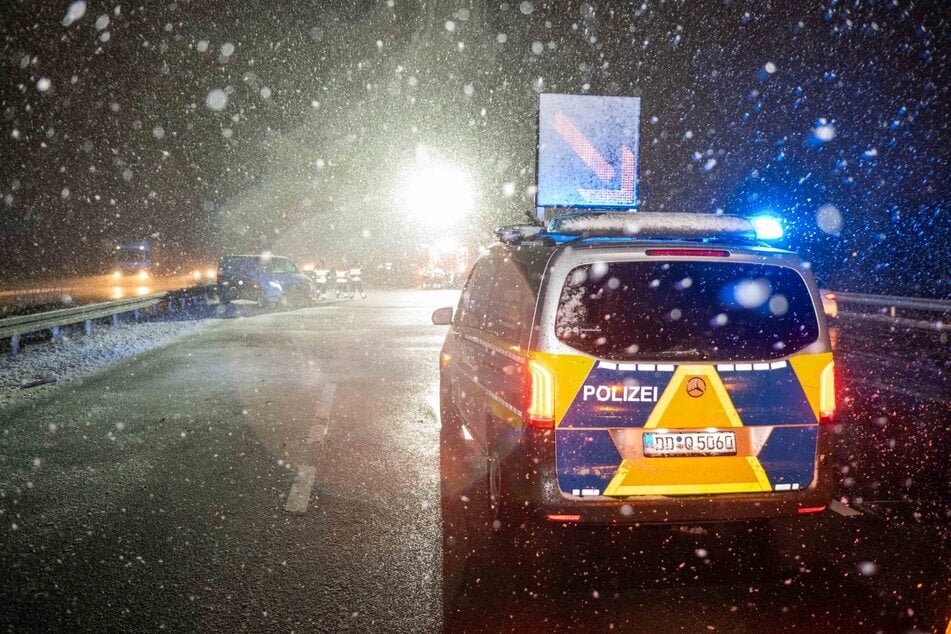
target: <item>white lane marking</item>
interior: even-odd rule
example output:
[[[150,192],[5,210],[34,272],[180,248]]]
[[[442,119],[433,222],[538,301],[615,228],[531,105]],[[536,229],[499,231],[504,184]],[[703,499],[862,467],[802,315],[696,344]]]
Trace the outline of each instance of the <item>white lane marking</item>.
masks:
[[[324,386],[318,407],[316,413],[316,418],[326,420],[330,419],[335,394],[336,384],[332,383],[329,383]]]
[[[285,510],[291,513],[302,514],[306,512],[309,501],[311,491],[315,481],[316,475],[315,467],[308,465],[299,466],[298,472],[286,500]]]
[[[833,500],[828,507],[830,510],[846,517],[861,516],[862,512],[841,504],[838,500]]]
[[[331,416],[336,386],[333,382],[324,386],[322,393],[315,415],[316,421],[307,440],[308,444],[321,443],[325,438],[329,430],[329,420]]]
[[[329,426],[327,423],[318,422],[311,431],[307,441],[308,444],[321,443],[325,438],[328,432]]]

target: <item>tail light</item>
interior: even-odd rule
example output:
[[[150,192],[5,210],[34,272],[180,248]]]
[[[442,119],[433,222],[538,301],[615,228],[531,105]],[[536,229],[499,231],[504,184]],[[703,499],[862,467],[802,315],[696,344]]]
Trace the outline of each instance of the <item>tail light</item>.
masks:
[[[534,360],[529,360],[527,365],[528,373],[525,382],[524,405],[524,414],[526,423],[531,427],[538,429],[554,429],[555,398],[554,393],[555,376],[551,369]]]
[[[797,510],[798,514],[805,514],[816,513],[824,511],[826,507],[824,504],[823,506],[809,507],[799,507]]]
[[[835,382],[834,361],[829,361],[820,374],[819,399],[820,424],[830,424],[834,422],[834,417],[836,405],[835,396]]]

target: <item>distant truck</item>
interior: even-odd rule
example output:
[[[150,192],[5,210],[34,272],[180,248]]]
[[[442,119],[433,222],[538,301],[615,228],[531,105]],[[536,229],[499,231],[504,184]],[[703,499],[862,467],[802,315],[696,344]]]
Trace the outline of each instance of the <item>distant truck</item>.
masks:
[[[147,239],[139,242],[130,242],[119,244],[115,250],[115,268],[112,274],[114,279],[120,279],[125,276],[134,276],[140,279],[147,279],[153,275],[156,263],[153,258],[153,248]]]

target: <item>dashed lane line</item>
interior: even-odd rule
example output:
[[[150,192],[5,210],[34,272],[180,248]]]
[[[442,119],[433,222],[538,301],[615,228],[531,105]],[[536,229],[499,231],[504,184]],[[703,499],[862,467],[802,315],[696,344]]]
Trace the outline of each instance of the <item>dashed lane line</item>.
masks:
[[[285,506],[285,510],[290,513],[301,514],[306,512],[310,497],[310,494],[316,478],[316,468],[307,464],[299,467],[298,471],[287,498]]]
[[[307,442],[309,444],[322,443],[328,432],[329,426],[326,422],[318,422],[311,431]]]
[[[319,420],[326,421],[330,419],[336,387],[335,383],[329,383],[324,386],[322,393],[316,412],[316,418]]]
[[[308,444],[321,443],[327,435],[329,428],[329,420],[331,415],[333,404],[336,384],[330,383],[324,386],[322,394],[315,413],[316,421],[308,438]]]
[[[285,509],[288,513],[301,514],[306,513],[312,489],[316,479],[316,467],[309,465],[301,465],[286,500]],[[336,384],[331,383],[325,385],[316,411],[316,421],[307,440],[308,444],[322,443],[328,433],[330,416],[332,410]]]

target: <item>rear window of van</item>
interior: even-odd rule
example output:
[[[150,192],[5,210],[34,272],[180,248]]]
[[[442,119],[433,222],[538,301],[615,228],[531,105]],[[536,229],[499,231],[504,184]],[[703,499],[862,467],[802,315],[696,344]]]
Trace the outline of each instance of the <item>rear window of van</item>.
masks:
[[[598,262],[577,267],[570,272],[562,289],[555,325],[557,339],[578,350],[602,358],[616,360],[724,361],[777,359],[796,352],[816,341],[819,333],[817,314],[803,279],[796,270],[780,266],[744,263],[695,261],[638,261],[634,262]]]
[[[260,269],[260,265],[259,258],[250,256],[230,256],[222,259],[219,266],[219,272],[223,275],[236,275],[240,274],[253,275]]]

